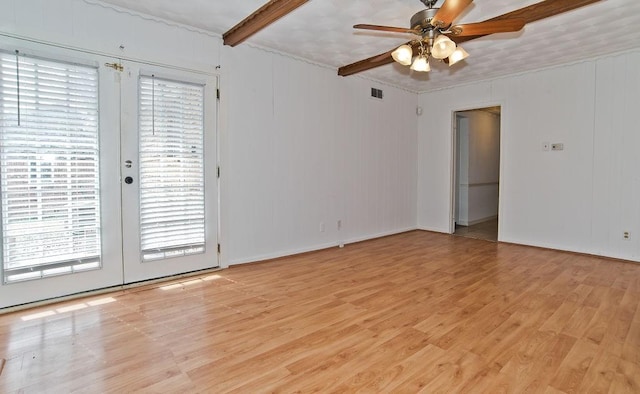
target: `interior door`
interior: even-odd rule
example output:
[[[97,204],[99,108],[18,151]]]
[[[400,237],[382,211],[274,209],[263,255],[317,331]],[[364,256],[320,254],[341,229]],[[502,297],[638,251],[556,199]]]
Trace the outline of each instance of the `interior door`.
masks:
[[[215,77],[132,63],[124,64],[121,101],[122,124],[121,151],[124,277],[125,284],[209,268],[218,267],[217,240],[217,179],[216,114],[217,106]]]
[[[121,284],[123,280],[121,244],[120,168],[112,159],[119,156],[119,73],[105,66],[111,59],[59,49],[53,51],[45,46],[2,37],[0,41],[0,189],[1,221],[0,308]]]

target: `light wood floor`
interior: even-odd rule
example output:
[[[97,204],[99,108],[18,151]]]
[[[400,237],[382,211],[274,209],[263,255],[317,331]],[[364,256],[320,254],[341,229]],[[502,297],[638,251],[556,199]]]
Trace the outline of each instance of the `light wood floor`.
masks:
[[[383,392],[470,393],[529,392],[539,393],[640,392],[640,265],[553,251],[418,231],[265,263],[237,267],[185,282],[121,292],[0,316],[0,357],[8,360],[0,377],[0,392],[165,392],[169,393],[212,392]]]

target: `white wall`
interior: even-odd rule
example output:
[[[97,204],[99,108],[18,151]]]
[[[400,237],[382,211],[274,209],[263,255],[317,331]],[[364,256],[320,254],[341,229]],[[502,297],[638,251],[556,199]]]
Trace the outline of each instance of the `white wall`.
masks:
[[[467,225],[469,213],[469,189],[468,185],[469,181],[469,118],[457,115],[455,120],[457,123],[456,148],[457,162],[455,168],[457,172],[457,180],[456,189],[457,194],[455,202],[455,212],[454,221],[458,224]]]
[[[640,56],[637,52],[420,95],[419,104],[426,109],[422,117],[414,115],[418,97],[413,93],[374,84],[360,77],[340,78],[332,70],[243,45],[233,48],[223,47],[220,38],[77,0],[5,0],[0,3],[0,31],[82,49],[211,73],[220,73],[222,89],[220,143],[223,176],[221,200],[223,264],[251,261],[400,231],[416,227],[448,232],[451,206],[452,120],[454,111],[502,104],[501,240],[638,260],[640,255],[640,156],[635,152],[640,144],[635,107],[640,100]],[[564,152],[543,152],[541,142],[564,142]],[[381,102],[368,98],[371,86],[385,89],[385,99]],[[631,239],[623,242],[621,233],[630,230]],[[335,221],[343,220],[343,229],[338,232]]]
[[[166,65],[220,75],[222,97],[220,110],[219,147],[222,168],[221,203],[221,221],[222,265],[234,264],[330,246],[416,228],[417,130],[417,94],[373,83],[359,77],[339,78],[336,71],[251,47],[247,44],[232,48],[223,46],[220,38],[168,23],[80,0],[5,0],[0,2],[0,32],[113,56]],[[385,96],[381,102],[369,98],[371,87],[383,88]],[[342,220],[342,230],[337,229],[337,220]],[[324,232],[319,231],[324,222]]]
[[[419,119],[418,227],[444,232],[449,231],[452,149],[452,111],[502,104],[501,142],[502,148],[501,173],[500,240],[640,261],[640,157],[637,153],[640,140],[636,122],[637,104],[640,100],[640,53],[636,51],[607,58],[483,82],[420,95],[420,106],[429,109],[428,117]],[[542,142],[564,142],[564,151],[543,151]],[[631,231],[631,240],[622,240],[623,231]]]
[[[415,228],[416,224],[417,135],[416,94],[370,82],[364,79],[337,77],[336,71],[247,46],[223,49],[223,67],[225,71],[223,111],[227,117],[222,140],[224,169],[222,210],[223,254],[230,264],[267,258],[354,241]],[[370,87],[383,88],[384,100],[370,99]],[[342,230],[337,229],[337,220],[342,220]],[[324,232],[319,231],[324,222]]]
[[[218,37],[189,30],[184,28],[144,18],[125,12],[119,12],[111,8],[93,4],[80,0],[1,0],[0,5],[0,32],[48,42],[57,45],[68,46],[112,56],[158,63],[213,73],[220,60],[220,50],[223,41]]]

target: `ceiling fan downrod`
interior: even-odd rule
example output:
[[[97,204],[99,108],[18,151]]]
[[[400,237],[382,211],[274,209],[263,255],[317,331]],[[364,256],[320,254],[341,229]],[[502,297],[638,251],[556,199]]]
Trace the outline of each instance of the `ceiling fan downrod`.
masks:
[[[428,8],[433,8],[433,7],[437,1],[438,0],[419,0]]]

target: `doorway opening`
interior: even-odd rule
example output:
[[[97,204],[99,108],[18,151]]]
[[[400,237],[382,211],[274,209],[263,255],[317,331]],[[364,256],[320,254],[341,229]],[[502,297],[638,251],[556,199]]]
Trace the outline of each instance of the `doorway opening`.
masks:
[[[498,238],[499,187],[500,181],[500,138],[501,106],[495,106],[454,112],[454,163],[452,197],[452,219],[451,228],[454,235],[487,240],[497,242]]]

